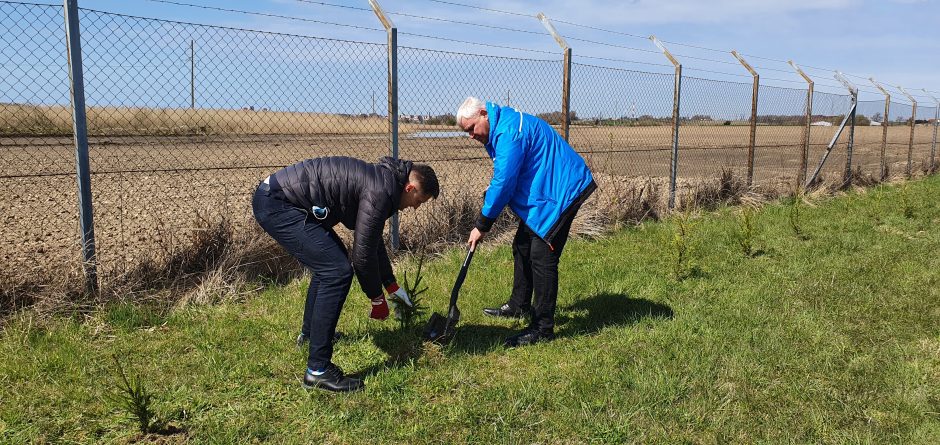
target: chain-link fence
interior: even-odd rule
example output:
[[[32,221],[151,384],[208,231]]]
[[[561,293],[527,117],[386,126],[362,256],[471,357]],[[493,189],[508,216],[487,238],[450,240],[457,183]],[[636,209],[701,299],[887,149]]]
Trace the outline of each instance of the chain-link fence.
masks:
[[[570,142],[588,161],[602,185],[618,178],[669,178],[673,169],[675,76],[585,64],[576,58],[570,69],[570,110],[563,109],[565,66],[561,58],[544,60],[488,56],[405,47],[397,48],[398,96],[389,98],[389,46],[160,20],[80,9],[82,55],[99,275],[107,279],[160,255],[184,249],[200,232],[225,219],[243,231],[250,222],[249,197],[259,180],[281,167],[314,156],[345,155],[373,161],[392,152],[388,106],[398,100],[399,156],[433,165],[441,180],[443,198],[418,212],[402,215],[402,232],[442,225],[441,238],[467,224],[493,170],[484,150],[455,127],[455,109],[466,96],[473,95],[540,116],[559,129],[570,120]],[[0,2],[0,182],[7,191],[0,202],[5,224],[3,233],[4,293],[21,282],[81,265],[69,72],[61,7]],[[752,84],[682,76],[679,108],[677,173],[680,188],[715,179],[726,171],[743,178],[752,172],[755,185],[792,188],[802,173],[805,138],[809,131],[808,171],[813,172],[851,105],[851,96],[816,92],[810,117],[806,115],[807,90],[759,86],[756,116],[752,117]],[[905,174],[910,152],[914,171],[926,170],[932,158],[935,108],[918,105],[915,119],[911,104],[892,102],[886,114],[883,101],[859,102],[852,167],[872,176],[880,174],[882,146],[890,174]],[[842,180],[851,128],[846,129],[822,170],[823,178]]]

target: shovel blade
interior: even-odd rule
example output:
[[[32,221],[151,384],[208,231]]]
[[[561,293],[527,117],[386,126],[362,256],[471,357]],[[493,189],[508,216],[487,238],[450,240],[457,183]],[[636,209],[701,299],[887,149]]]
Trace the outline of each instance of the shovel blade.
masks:
[[[424,330],[424,337],[425,341],[440,343],[446,343],[454,334],[456,325],[460,319],[459,311],[454,311],[453,316],[446,317],[436,312],[432,314]]]

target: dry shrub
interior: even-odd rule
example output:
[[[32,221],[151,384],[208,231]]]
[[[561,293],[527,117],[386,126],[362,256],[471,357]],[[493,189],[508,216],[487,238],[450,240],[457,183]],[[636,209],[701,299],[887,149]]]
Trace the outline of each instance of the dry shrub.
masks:
[[[680,200],[680,208],[712,210],[724,205],[735,205],[741,203],[741,198],[752,191],[745,179],[737,175],[730,169],[722,169],[715,182],[703,182],[691,188],[688,199]]]
[[[921,171],[925,176],[935,174],[940,168],[940,160],[936,159],[937,158],[931,159],[930,157],[926,157],[921,164]]]
[[[31,308],[41,314],[53,312],[64,308],[73,307],[77,303],[89,304],[84,290],[85,280],[80,265],[62,265],[58,267],[47,267],[11,276],[7,275],[0,276],[0,327],[8,316],[25,308]]]
[[[578,213],[572,225],[572,233],[588,237],[595,237],[627,224],[638,224],[646,220],[657,220],[666,212],[667,196],[661,192],[668,189],[668,185],[663,178],[629,178],[598,173],[594,175],[599,187]]]
[[[861,166],[856,166],[856,168],[851,171],[851,184],[856,187],[862,187],[866,188],[875,186],[883,182],[877,177],[880,176],[880,171],[876,173],[871,173],[863,171]]]
[[[114,300],[136,295],[134,299],[155,298],[176,304],[206,304],[238,299],[252,289],[248,287],[249,282],[268,281],[283,284],[302,275],[303,271],[298,262],[291,257],[252,221],[247,230],[234,230],[231,221],[223,219],[215,222],[200,219],[197,229],[191,232],[188,242],[176,247],[169,247],[161,253],[148,258],[126,272],[102,281],[103,288]]]
[[[400,249],[406,252],[439,252],[455,244],[465,243],[480,213],[483,197],[467,191],[457,190],[425,205],[417,215],[402,223],[400,233]],[[499,242],[503,234],[514,230],[518,224],[518,219],[505,210],[497,219],[487,237],[486,242]]]
[[[247,230],[234,230],[232,222],[225,220],[210,222],[201,218],[187,241],[178,245],[151,249],[151,254],[122,271],[108,271],[100,275],[100,292],[95,296],[84,291],[85,282],[80,265],[63,269],[64,273],[45,272],[26,277],[4,277],[0,284],[0,320],[21,309],[29,308],[41,315],[60,313],[83,313],[110,302],[123,301],[145,302],[166,306],[184,304],[206,304],[237,299],[256,289],[253,283],[266,282],[283,284],[302,275],[303,268],[252,221]]]

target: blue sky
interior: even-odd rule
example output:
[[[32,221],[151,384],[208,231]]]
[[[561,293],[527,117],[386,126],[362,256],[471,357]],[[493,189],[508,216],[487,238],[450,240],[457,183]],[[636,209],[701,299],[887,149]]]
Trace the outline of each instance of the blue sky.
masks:
[[[403,51],[403,59],[402,114],[450,112],[464,93],[498,100],[510,93],[512,104],[532,111],[557,109],[561,50],[534,15],[543,11],[573,49],[575,63],[662,74],[621,76],[587,66],[574,69],[573,108],[582,116],[626,115],[630,112],[658,115],[669,114],[672,66],[647,37],[654,33],[684,65],[685,81],[683,115],[708,114],[737,118],[749,112],[750,76],[728,52],[735,48],[759,71],[762,85],[793,89],[761,93],[761,114],[798,114],[805,82],[784,62],[793,59],[815,80],[817,92],[844,95],[846,90],[833,77],[833,69],[841,70],[860,87],[860,100],[871,101],[883,99],[867,79],[872,75],[888,88],[894,102],[909,103],[895,86],[903,85],[922,106],[935,106],[923,88],[940,98],[940,0],[796,0],[775,2],[739,0],[702,1],[692,0],[561,1],[481,0],[470,8],[471,0],[379,0],[398,28],[400,46],[446,51],[553,61],[557,64],[520,63],[519,68],[482,59],[437,60],[425,53],[410,56]],[[251,103],[286,109],[355,113],[372,111],[372,93],[381,94],[385,83],[381,47],[347,58],[342,51],[332,53],[343,73],[327,73],[306,55],[276,54],[276,48],[296,48],[296,40],[249,48],[231,42],[232,36],[215,35],[215,50],[204,46],[198,61],[212,77],[199,80],[200,107],[237,107]],[[81,8],[165,20],[384,44],[387,36],[366,0],[228,0],[78,0]],[[177,107],[188,105],[187,29],[171,28],[166,36],[153,36],[163,29],[131,28],[138,36],[111,34],[109,21],[101,20],[82,35],[94,49],[112,45],[138,45],[147,38],[149,52],[141,60],[126,57],[139,49],[89,50],[90,81],[90,103]],[[293,78],[319,77],[318,95],[305,96],[301,82],[277,90],[278,74],[288,67]],[[839,115],[846,106],[844,99],[820,94],[813,106],[823,114]],[[17,71],[5,76],[31,79],[42,73]],[[0,101],[34,101],[27,97],[4,97]],[[881,107],[871,102],[864,107],[869,115]],[[697,81],[693,78],[727,81],[727,85]],[[173,84],[171,94],[153,87]],[[384,114],[384,98],[379,97],[377,111]],[[45,26],[60,29],[55,17]],[[151,50],[165,42],[168,50]],[[265,54],[273,58],[265,68]],[[435,82],[423,82],[424,73]],[[21,91],[14,82],[9,91]],[[220,8],[258,13],[245,14]]]
[[[577,55],[650,63],[655,65],[631,64],[590,59],[584,63],[615,64],[642,71],[669,72],[668,62],[645,37],[654,33],[679,58],[690,76],[748,82],[745,72],[727,51],[734,49],[744,54],[751,64],[757,66],[765,84],[802,88],[801,80],[784,61],[793,59],[816,80],[819,91],[843,92],[831,75],[834,68],[860,77],[849,77],[862,88],[862,95],[876,91],[866,78],[873,76],[885,85],[902,85],[912,94],[923,96],[922,88],[940,93],[940,0],[802,0],[774,1],[730,0],[525,1],[513,0],[455,1],[451,2],[478,5],[479,9],[425,0],[379,1],[387,11],[529,31],[524,33],[396,15],[390,16],[399,28],[401,45],[425,48],[533,58],[552,58],[551,54],[519,51],[417,37],[411,33],[557,53],[558,47],[535,18],[497,13],[479,7],[532,15],[543,11],[549,18],[620,32],[616,34],[555,22],[556,26]],[[144,16],[381,43],[385,38],[382,32],[309,22],[200,9],[143,0],[79,0],[82,7]],[[368,1],[331,0],[320,2],[289,0],[227,1],[179,0],[184,3],[236,9],[375,28],[381,27],[371,12],[325,5],[321,3],[368,9]],[[892,96],[901,93],[891,87]]]

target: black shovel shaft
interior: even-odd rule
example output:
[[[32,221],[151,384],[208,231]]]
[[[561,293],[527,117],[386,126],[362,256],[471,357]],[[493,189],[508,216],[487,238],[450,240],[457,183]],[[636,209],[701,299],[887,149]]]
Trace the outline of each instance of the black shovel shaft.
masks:
[[[459,272],[453,288],[450,301],[449,312],[453,312],[456,307],[459,291],[466,277],[468,269],[475,251],[470,248]]]

